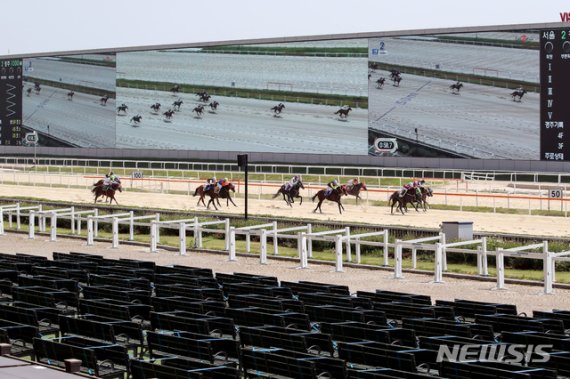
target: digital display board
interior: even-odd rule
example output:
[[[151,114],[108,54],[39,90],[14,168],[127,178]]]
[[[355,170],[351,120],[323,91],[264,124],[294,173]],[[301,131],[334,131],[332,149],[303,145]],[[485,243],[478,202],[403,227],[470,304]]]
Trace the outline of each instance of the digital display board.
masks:
[[[565,128],[570,128],[570,108],[567,103],[570,98],[570,29],[566,30],[544,30],[540,32],[540,49],[541,99],[540,127],[541,145],[540,159],[550,161],[570,161],[570,131],[566,133]]]
[[[17,146],[22,144],[22,139],[23,135],[22,130],[22,59],[11,59],[9,60],[0,60],[0,145],[9,146]]]
[[[540,109],[539,50],[539,32],[530,30],[517,31],[408,36],[369,39],[369,155],[385,156],[538,160],[540,155],[539,113]],[[395,139],[398,147],[395,151],[384,148],[377,142],[387,138]]]

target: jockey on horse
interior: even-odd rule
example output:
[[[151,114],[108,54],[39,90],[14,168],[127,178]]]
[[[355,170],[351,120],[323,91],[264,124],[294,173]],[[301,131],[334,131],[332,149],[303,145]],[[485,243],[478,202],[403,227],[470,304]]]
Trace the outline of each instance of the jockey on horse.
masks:
[[[292,177],[290,181],[285,184],[285,188],[284,189],[285,191],[289,191],[294,187],[301,181],[301,177],[298,175],[296,175]]]
[[[230,183],[228,179],[227,178],[223,178],[217,182],[217,185],[214,192],[217,193],[219,193],[223,187],[225,187],[229,185]]]
[[[206,192],[210,190],[216,183],[217,181],[217,179],[214,175],[214,177],[207,179],[205,184],[204,185],[204,191]]]
[[[347,183],[347,190],[350,191],[352,190],[355,185],[359,184],[359,182],[358,178],[352,178],[354,179],[349,179]]]
[[[325,196],[327,196],[333,191],[341,192],[340,191],[340,187],[339,183],[337,179],[333,179],[333,180],[326,184],[328,188],[325,191]]]
[[[421,179],[422,180],[416,180],[405,185],[403,187],[400,191],[399,196],[399,197],[403,197],[410,189],[414,189],[416,194],[421,195],[421,187],[422,189],[425,183],[425,180]]]

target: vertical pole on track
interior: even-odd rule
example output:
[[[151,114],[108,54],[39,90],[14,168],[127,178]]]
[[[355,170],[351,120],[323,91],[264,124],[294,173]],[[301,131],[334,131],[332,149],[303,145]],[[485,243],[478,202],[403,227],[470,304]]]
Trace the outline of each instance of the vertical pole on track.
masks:
[[[193,222],[193,232],[194,242],[193,246],[194,248],[198,248],[202,246],[200,246],[199,235],[199,230],[198,217],[194,217]]]
[[[251,242],[250,235],[250,230],[246,230],[246,252],[249,253],[250,253]]]
[[[357,264],[360,264],[361,262],[361,251],[360,238],[358,237],[354,239],[355,247],[355,252],[356,256]]]
[[[159,225],[160,219],[160,215],[158,212],[155,216],[156,225],[155,228],[155,238],[156,242],[154,243],[159,244],[160,242],[160,223]]]
[[[417,249],[414,245],[412,248],[412,268],[415,269],[417,268]]]
[[[19,202],[17,203],[16,212],[16,230],[21,230],[21,212],[20,208],[21,206]]]

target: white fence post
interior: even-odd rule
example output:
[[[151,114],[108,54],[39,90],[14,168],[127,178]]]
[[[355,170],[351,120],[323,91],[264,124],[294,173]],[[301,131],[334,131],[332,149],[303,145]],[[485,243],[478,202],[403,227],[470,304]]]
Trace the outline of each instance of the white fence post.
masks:
[[[553,259],[551,254],[548,250],[548,241],[543,241],[543,262],[544,284],[544,294],[553,294]]]
[[[312,224],[307,224],[307,243],[306,241],[307,247],[307,253],[309,258],[312,258],[313,256],[312,239],[310,235],[312,234]]]
[[[179,254],[182,255],[186,255],[186,223],[180,223],[179,226]]]
[[[308,256],[307,241],[307,237],[306,233],[301,232],[300,234],[299,232],[300,238],[300,247],[301,245],[300,252],[300,260],[301,268],[308,268]]]
[[[261,229],[260,232],[260,264],[267,264],[267,230],[265,229]]]
[[[118,248],[119,246],[119,222],[117,217],[113,217],[112,220],[112,248]]]
[[[245,231],[246,241],[246,252],[249,253],[250,253],[251,242],[250,237],[250,233],[252,233],[248,230]]]
[[[348,262],[352,262],[351,244],[350,235],[350,227],[345,227],[345,231],[346,247],[346,252],[347,260]]]
[[[81,234],[81,220],[82,216],[80,214],[76,219],[76,234],[79,235]]]
[[[228,251],[230,250],[230,219],[226,217],[224,225],[225,235],[225,250]]]
[[[92,216],[88,216],[87,221],[87,246],[92,246],[94,243],[94,221]]]
[[[443,248],[441,243],[436,243],[435,259],[434,276],[434,283],[441,283],[443,282],[442,278],[443,274]]]
[[[389,233],[388,229],[385,229],[384,232],[384,240],[383,255],[384,263],[383,261],[383,266],[385,267],[389,266],[389,245],[388,247],[389,238],[388,233]]]
[[[496,260],[497,282],[497,289],[505,289],[504,276],[505,275],[504,268],[504,255],[503,250],[502,248],[498,248],[496,252]]]
[[[416,269],[417,265],[417,249],[414,245],[412,248],[412,268],[415,269]]]
[[[129,241],[133,241],[134,239],[134,219],[133,221],[134,215],[134,211],[130,211],[129,230]]]
[[[272,227],[273,233],[273,253],[274,255],[278,255],[278,241],[277,232],[278,228],[277,221],[273,221],[273,229]]]
[[[71,232],[73,234],[75,234],[75,210],[74,206],[69,207],[71,208],[70,220]]]
[[[395,259],[394,274],[394,278],[397,279],[401,279],[402,277],[402,249],[401,240],[397,239],[396,241],[395,252]]]
[[[155,228],[155,246],[160,243],[160,223],[159,225],[160,219],[160,215],[158,212],[155,216],[156,225]]]
[[[336,262],[335,271],[338,272],[343,272],[343,268],[342,239],[343,237],[340,235],[336,235],[335,238],[335,244]]]
[[[235,231],[235,227],[230,227],[229,232],[229,261],[236,261],[236,250]]]
[[[4,229],[4,219],[3,217],[4,213],[2,208],[0,208],[0,235],[4,235],[5,234]]]
[[[97,209],[95,209],[93,221],[93,226],[92,228],[94,237],[98,237],[98,221],[97,217],[99,216],[99,210]],[[45,230],[45,225],[44,228]],[[44,221],[45,223],[45,220]]]
[[[29,234],[28,238],[31,239],[35,239],[35,211],[31,210],[29,213]],[[2,215],[2,213],[0,209],[0,218]]]
[[[54,242],[57,241],[57,213],[55,212],[51,212],[51,216],[50,235],[50,241]]]
[[[446,242],[446,237],[444,233],[440,233],[440,242],[442,245],[442,269],[444,272],[448,270],[447,263],[446,246],[445,248]]]
[[[489,275],[488,270],[488,266],[487,247],[487,237],[482,237],[482,274],[483,276],[487,276]]]
[[[150,243],[150,252],[152,253],[156,253],[157,251],[157,242],[158,244],[157,236],[159,227],[158,225],[158,221],[154,220],[150,222],[150,230],[151,234]]]
[[[355,251],[357,262],[359,265],[361,262],[361,253],[360,238],[356,237],[354,242],[355,244]]]
[[[16,230],[21,230],[21,217],[20,219],[21,212],[20,208],[21,206],[19,202],[18,201],[16,208]]]
[[[199,229],[198,217],[194,217],[193,224],[193,234],[194,242],[193,247],[196,248],[200,248]]]

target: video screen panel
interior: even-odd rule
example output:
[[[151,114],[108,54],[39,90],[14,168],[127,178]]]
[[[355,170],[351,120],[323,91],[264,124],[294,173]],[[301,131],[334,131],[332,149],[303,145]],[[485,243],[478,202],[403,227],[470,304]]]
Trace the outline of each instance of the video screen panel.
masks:
[[[23,128],[26,133],[37,133],[37,146],[64,147],[111,148],[115,147],[116,134],[115,129],[115,85],[116,79],[114,54],[87,54],[83,55],[46,57],[24,59],[23,108]],[[24,144],[30,144],[28,140],[24,138]]]
[[[539,31],[517,31],[513,32],[473,33],[369,39],[369,154],[376,155],[423,157],[446,157],[488,159],[511,159],[540,160],[540,126]],[[390,149],[393,145],[379,146],[388,141],[396,142],[397,149]]]
[[[124,105],[117,115],[117,147],[125,148],[241,151],[254,152],[367,155],[368,123],[368,85],[366,76],[368,40],[310,42],[260,45],[221,46],[201,48],[121,53],[117,54],[117,105]]]

